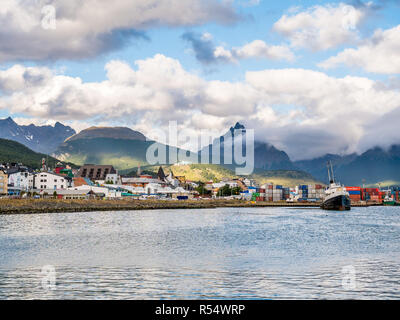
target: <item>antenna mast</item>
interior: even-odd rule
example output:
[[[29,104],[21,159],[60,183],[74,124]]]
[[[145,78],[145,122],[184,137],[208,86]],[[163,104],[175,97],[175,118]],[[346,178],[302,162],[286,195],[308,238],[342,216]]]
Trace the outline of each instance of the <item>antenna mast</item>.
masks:
[[[332,175],[332,179],[333,183],[335,183],[335,179],[334,174],[332,162],[330,160],[330,164]]]
[[[331,183],[332,180],[331,179],[330,167],[329,166],[330,162],[328,160],[327,164],[328,174],[329,183]]]

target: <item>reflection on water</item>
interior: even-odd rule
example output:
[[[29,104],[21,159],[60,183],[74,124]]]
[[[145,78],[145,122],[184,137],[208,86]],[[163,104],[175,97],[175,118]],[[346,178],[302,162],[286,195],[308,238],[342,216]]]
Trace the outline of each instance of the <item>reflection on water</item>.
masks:
[[[315,209],[261,208],[232,208],[197,210],[168,210],[125,212],[106,212],[0,216],[0,299],[228,299],[282,299],[287,298],[324,299],[341,299],[400,298],[400,208],[390,207],[355,208],[350,212],[326,212]],[[41,271],[44,265],[54,266],[56,273],[54,290],[42,286],[45,276]],[[344,269],[347,265],[355,268],[354,288],[343,287]]]

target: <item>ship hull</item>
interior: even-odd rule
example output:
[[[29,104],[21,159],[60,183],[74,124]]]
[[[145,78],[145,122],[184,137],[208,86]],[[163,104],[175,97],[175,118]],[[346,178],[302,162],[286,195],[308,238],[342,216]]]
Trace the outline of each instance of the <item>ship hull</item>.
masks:
[[[351,210],[351,201],[349,197],[345,195],[340,195],[333,197],[326,200],[322,203],[321,208],[325,210],[331,210],[342,211]]]
[[[400,204],[395,201],[387,201],[383,203],[385,207],[386,206],[399,206]]]

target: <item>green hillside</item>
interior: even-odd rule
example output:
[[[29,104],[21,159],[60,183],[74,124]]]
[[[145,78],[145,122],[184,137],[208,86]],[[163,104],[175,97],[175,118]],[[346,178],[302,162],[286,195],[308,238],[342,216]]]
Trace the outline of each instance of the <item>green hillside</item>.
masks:
[[[17,142],[5,139],[0,139],[0,163],[21,163],[34,169],[39,169],[43,158],[47,158],[47,163],[49,167],[55,167],[56,163],[60,161],[55,158],[44,154],[35,152],[21,144]]]
[[[78,165],[82,165],[86,163],[90,163],[102,165],[110,164],[120,170],[136,167],[140,165],[143,166],[148,165],[146,158],[146,152],[148,147],[154,143],[153,141],[146,141],[125,139],[103,138],[93,138],[85,139],[71,139],[66,141],[60,146],[55,154],[56,158],[66,161],[72,162]],[[167,145],[166,149],[168,155],[169,149]]]

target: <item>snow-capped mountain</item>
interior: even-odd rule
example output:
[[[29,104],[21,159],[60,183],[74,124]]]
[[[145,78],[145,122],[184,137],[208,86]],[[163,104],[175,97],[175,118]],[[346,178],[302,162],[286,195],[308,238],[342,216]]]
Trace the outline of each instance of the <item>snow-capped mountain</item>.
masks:
[[[32,124],[27,126],[19,125],[10,117],[0,120],[0,138],[12,140],[21,143],[34,151],[43,153],[50,154],[56,150],[58,146],[68,138],[75,134],[75,130],[58,122],[53,126],[48,125],[44,126],[36,126]]]

